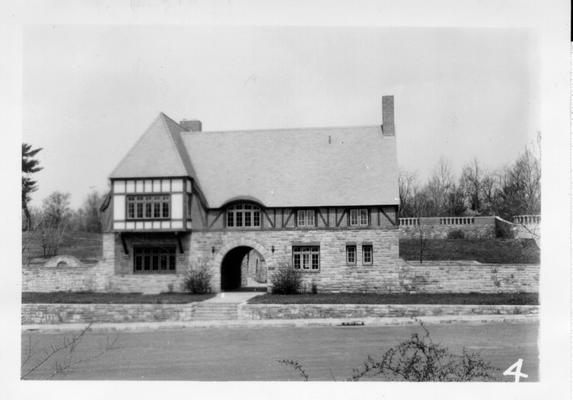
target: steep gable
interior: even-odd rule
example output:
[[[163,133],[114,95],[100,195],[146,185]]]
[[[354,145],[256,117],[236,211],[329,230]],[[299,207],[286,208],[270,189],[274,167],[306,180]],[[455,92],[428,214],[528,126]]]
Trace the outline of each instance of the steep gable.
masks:
[[[180,134],[182,129],[179,125],[161,112],[159,115],[122,160],[111,174],[110,178],[164,177],[175,177],[185,176],[196,177]]]

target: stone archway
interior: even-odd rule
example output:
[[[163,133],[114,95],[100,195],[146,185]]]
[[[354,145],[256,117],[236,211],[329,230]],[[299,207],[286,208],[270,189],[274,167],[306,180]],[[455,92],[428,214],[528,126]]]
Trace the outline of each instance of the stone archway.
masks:
[[[267,288],[267,283],[258,283],[252,285],[255,280],[262,275],[266,276],[266,266],[270,256],[263,246],[256,242],[244,239],[240,239],[228,243],[221,248],[217,253],[214,259],[214,265],[218,273],[218,279],[214,282],[214,286],[221,291],[232,291],[247,287]],[[249,255],[255,255],[255,265],[249,265]],[[261,274],[261,269],[264,269],[264,274]]]

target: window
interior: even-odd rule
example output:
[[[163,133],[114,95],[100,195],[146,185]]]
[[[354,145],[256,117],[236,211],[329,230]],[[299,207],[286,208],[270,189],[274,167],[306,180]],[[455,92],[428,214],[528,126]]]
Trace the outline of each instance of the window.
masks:
[[[126,204],[127,210],[127,219],[166,219],[170,218],[170,195],[128,195]]]
[[[176,246],[138,247],[133,248],[134,254],[134,273],[174,273],[176,268]]]
[[[352,265],[356,265],[356,245],[347,245],[346,248],[346,260],[347,264]]]
[[[261,218],[260,217],[260,209],[254,205],[246,204],[239,204],[227,208],[227,227],[259,227]]]
[[[312,271],[319,271],[320,267],[320,246],[293,246],[292,250],[293,256],[293,267],[295,270]]]
[[[363,244],[362,247],[362,261],[363,265],[372,265],[373,263],[373,246],[370,244]]]
[[[298,210],[297,213],[297,226],[300,227],[314,227],[315,225],[315,211],[313,210]]]
[[[369,216],[368,209],[351,209],[350,212],[350,221],[349,221],[351,226],[368,226],[369,224]]]

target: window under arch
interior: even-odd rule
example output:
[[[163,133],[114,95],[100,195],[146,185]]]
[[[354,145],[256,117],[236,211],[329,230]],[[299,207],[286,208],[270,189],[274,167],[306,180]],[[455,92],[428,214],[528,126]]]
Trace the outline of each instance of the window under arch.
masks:
[[[258,206],[248,203],[239,203],[228,207],[227,208],[226,226],[232,228],[255,228],[261,226],[261,212]]]

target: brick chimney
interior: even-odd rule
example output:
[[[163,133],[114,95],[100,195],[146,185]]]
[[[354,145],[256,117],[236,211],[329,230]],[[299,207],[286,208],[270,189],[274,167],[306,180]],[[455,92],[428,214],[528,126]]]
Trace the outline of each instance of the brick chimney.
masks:
[[[201,132],[202,130],[202,125],[201,121],[197,120],[181,120],[179,124],[185,131],[192,132]]]
[[[394,95],[382,96],[382,131],[384,136],[395,136],[394,110]]]

